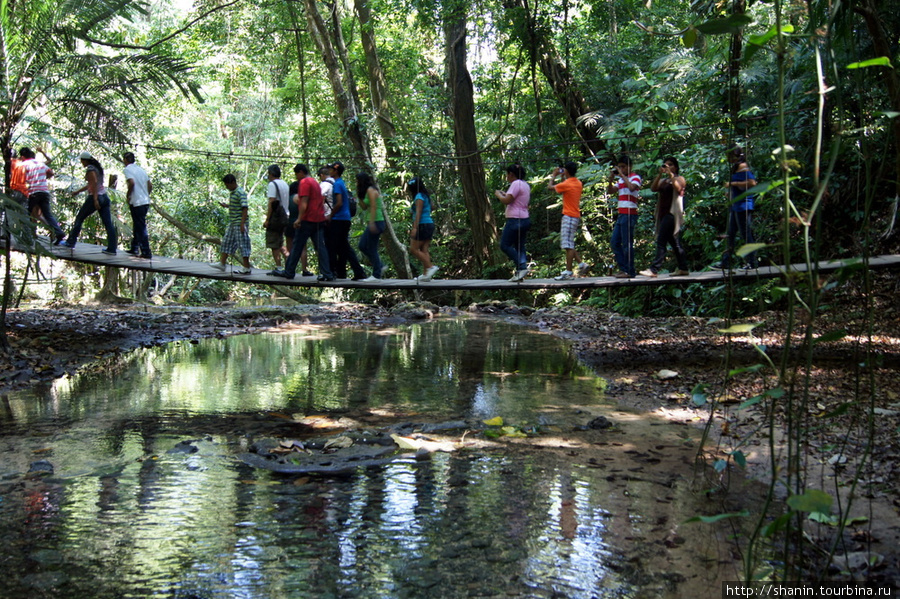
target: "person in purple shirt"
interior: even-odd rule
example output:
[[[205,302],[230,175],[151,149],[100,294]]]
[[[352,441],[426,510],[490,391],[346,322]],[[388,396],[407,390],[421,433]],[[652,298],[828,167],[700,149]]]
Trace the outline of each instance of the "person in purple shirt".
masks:
[[[501,249],[513,262],[515,266],[515,274],[509,280],[513,282],[521,282],[529,273],[527,253],[525,248],[527,235],[531,225],[528,208],[530,200],[530,187],[525,180],[525,169],[517,163],[507,166],[506,173],[507,180],[510,185],[506,191],[496,190],[495,195],[501,203],[505,205],[506,222],[501,235]]]

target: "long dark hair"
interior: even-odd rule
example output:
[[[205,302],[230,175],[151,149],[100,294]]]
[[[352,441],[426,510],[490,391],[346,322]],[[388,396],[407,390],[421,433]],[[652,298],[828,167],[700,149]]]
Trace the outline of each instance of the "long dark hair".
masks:
[[[407,183],[408,192],[413,199],[420,193],[430,200],[430,192],[427,188],[422,181],[420,177],[415,177]]]
[[[363,199],[366,194],[369,187],[372,187],[380,191],[371,175],[366,172],[362,171],[357,173],[356,177],[357,183],[357,197]]]
[[[97,169],[98,173],[98,184],[103,187],[103,181],[104,171],[102,166],[96,158],[92,157],[88,159],[83,159],[87,164],[89,166],[93,166]]]

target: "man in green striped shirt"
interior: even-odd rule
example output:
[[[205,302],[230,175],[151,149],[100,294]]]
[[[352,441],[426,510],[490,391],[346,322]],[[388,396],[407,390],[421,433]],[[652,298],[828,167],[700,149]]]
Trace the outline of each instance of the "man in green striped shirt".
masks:
[[[249,260],[251,245],[248,229],[248,202],[246,192],[238,186],[236,178],[232,173],[223,177],[223,182],[230,193],[228,203],[220,202],[221,206],[228,208],[229,222],[228,227],[222,239],[220,262],[209,265],[224,273],[229,256],[241,253],[243,267],[232,271],[234,275],[242,275],[251,274],[252,270]]]

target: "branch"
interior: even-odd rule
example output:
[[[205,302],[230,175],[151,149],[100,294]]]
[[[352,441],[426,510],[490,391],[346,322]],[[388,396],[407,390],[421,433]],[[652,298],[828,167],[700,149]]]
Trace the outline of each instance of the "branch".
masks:
[[[211,236],[196,232],[181,221],[168,213],[157,203],[153,202],[151,205],[154,210],[167,221],[188,236],[203,242],[218,246],[221,244],[221,239],[217,237]]]
[[[84,40],[96,45],[119,49],[125,49],[147,51],[151,51],[156,47],[170,40],[184,32],[198,22],[204,19],[208,16],[218,11],[236,4],[242,0],[231,0],[231,1],[209,10],[189,22],[183,27],[160,39],[147,46],[141,46],[129,44],[121,44],[105,42],[88,36],[83,36]]]

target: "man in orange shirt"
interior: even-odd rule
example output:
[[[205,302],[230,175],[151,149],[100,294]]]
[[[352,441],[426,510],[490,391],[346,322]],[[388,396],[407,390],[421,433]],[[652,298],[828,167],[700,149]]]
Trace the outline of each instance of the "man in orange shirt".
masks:
[[[14,149],[10,149],[11,164],[10,185],[10,196],[24,206],[27,202],[28,190],[27,186],[24,159],[19,157]]]
[[[566,269],[554,280],[568,280],[574,278],[573,265],[576,261],[579,262],[577,269],[578,276],[584,276],[589,268],[587,264],[583,262],[575,248],[574,240],[580,228],[581,220],[580,203],[583,187],[582,183],[576,176],[578,165],[574,162],[568,162],[562,167],[554,168],[549,177],[549,188],[562,195],[563,207],[563,212],[561,224],[561,246],[566,256]],[[557,176],[562,176],[563,180],[559,184],[555,184]]]

